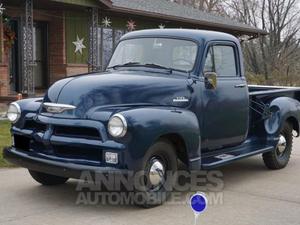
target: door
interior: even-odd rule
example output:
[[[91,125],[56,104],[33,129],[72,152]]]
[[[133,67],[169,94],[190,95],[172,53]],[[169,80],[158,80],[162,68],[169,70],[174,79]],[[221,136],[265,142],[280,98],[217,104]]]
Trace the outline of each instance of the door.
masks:
[[[248,91],[245,78],[241,76],[240,56],[236,44],[229,42],[217,42],[210,45],[207,51],[204,69],[204,73],[209,72],[215,72],[217,75],[217,85],[215,89],[211,89],[205,88],[203,92],[203,98],[204,102],[203,109],[203,114],[202,145],[202,149],[217,149],[240,144],[245,140],[248,130],[249,108],[248,109],[249,102]]]
[[[11,45],[8,53],[9,61],[9,70],[10,86],[10,90],[13,92],[20,92],[21,90],[21,80],[19,75],[20,73],[19,68],[20,70],[19,48],[20,44],[19,39],[19,21],[17,20],[10,20],[9,22],[4,25],[4,29],[5,29],[15,37],[11,43]]]
[[[34,32],[33,39],[33,56],[35,65],[33,71],[35,88],[38,89],[46,89],[48,85],[48,38],[47,23],[43,22],[36,22],[34,23],[33,34]]]

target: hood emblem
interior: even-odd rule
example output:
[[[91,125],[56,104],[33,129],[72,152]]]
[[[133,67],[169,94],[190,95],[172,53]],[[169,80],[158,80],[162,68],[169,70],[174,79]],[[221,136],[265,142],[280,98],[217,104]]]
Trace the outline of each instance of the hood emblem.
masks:
[[[173,99],[173,102],[189,102],[189,99],[185,97],[177,97]]]
[[[72,105],[63,104],[51,103],[43,103],[43,107],[47,110],[47,112],[56,114],[63,113],[63,112],[76,109],[76,107]]]

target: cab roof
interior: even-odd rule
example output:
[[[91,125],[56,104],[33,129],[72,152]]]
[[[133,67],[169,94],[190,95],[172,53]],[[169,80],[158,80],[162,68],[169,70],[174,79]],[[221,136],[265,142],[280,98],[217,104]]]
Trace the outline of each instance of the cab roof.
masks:
[[[178,38],[187,39],[195,41],[199,43],[205,43],[211,41],[230,41],[235,43],[239,43],[239,40],[234,36],[226,33],[220,32],[203,30],[185,29],[148,29],[150,30],[145,30],[135,31],[128,33],[121,38],[121,40],[128,39],[146,37],[159,37]]]

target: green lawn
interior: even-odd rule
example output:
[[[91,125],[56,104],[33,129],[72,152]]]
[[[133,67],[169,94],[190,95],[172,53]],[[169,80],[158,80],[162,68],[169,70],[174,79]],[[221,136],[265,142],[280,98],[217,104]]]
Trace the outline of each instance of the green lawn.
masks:
[[[3,155],[2,153],[3,147],[8,146],[11,144],[10,127],[10,122],[8,121],[0,121],[0,167],[7,167],[12,165],[10,164],[3,159]]]

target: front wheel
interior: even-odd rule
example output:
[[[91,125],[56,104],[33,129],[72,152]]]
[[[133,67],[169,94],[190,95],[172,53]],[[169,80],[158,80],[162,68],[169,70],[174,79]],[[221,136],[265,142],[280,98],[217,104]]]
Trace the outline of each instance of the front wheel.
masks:
[[[278,144],[275,150],[263,154],[263,159],[265,164],[268,168],[273,170],[280,169],[286,167],[289,161],[292,149],[293,140],[293,136],[292,132],[293,132],[292,126],[288,123],[285,123],[280,133],[279,140]]]
[[[43,173],[30,170],[29,171],[29,172],[33,179],[39,183],[46,186],[51,186],[63,184],[69,179],[67,178],[61,177],[48,174]]]
[[[136,190],[140,197],[135,203],[137,205],[146,208],[154,207],[163,204],[167,199],[170,193],[176,178],[175,176],[177,171],[177,155],[174,147],[172,143],[165,139],[161,139],[149,148],[141,164],[136,172],[141,172],[145,175],[142,176],[141,187],[142,189]]]

